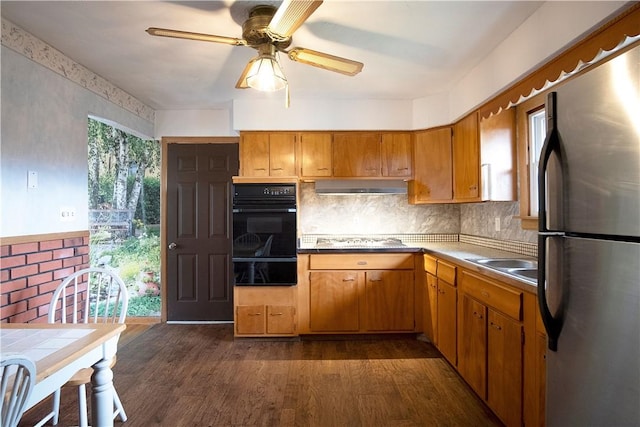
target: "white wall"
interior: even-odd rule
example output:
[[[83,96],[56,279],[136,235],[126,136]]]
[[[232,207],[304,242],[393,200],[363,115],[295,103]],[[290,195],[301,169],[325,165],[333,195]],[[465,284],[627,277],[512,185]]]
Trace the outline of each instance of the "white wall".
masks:
[[[1,202],[0,237],[17,236],[84,230],[88,229],[88,193],[87,124],[89,115],[104,118],[140,135],[152,136],[153,124],[143,119],[16,52],[2,45],[1,52],[2,71],[1,80],[1,139],[0,174]],[[38,175],[38,188],[27,189],[27,171],[36,171]],[[61,221],[60,208],[74,208],[76,213],[75,220]]]
[[[588,32],[626,3],[621,1],[588,1],[584,2],[564,1],[547,1],[489,55],[458,83],[450,93],[450,120],[454,121],[495,95],[503,89],[538,67],[581,36]]]
[[[237,132],[233,132],[231,116],[231,108],[226,109],[206,110],[156,110],[155,115],[155,125],[154,136],[157,140],[167,136],[237,136]]]

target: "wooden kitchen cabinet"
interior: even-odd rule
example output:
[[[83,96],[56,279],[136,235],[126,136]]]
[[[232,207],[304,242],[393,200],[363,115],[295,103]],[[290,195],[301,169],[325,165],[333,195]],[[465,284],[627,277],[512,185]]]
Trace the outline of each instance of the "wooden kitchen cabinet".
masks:
[[[470,272],[461,271],[458,330],[458,371],[465,380],[507,426],[521,426],[523,421],[523,407],[522,396],[524,371],[523,367],[524,335],[522,321],[522,292],[489,280]]]
[[[391,254],[314,254],[309,256],[308,270],[300,276],[308,276],[308,285],[304,279],[299,281],[303,298],[299,303],[308,307],[308,333],[364,333],[387,332],[415,332],[414,261],[414,254]],[[301,329],[306,330],[306,324]]]
[[[412,158],[413,145],[411,133],[405,132],[397,132],[395,133],[383,133],[381,137],[381,153],[382,171],[381,173],[383,177],[389,177],[408,178],[412,176],[413,171],[412,167],[413,163]]]
[[[478,113],[474,112],[453,125],[453,131],[452,158],[453,164],[453,197],[456,202],[472,202],[481,200],[480,185],[480,145],[479,136]]]
[[[380,133],[374,132],[350,132],[346,133],[334,133],[333,138],[333,177],[377,177],[381,176],[381,137]]]
[[[451,202],[453,195],[453,176],[451,127],[445,127],[436,129],[416,132],[414,146],[414,179],[409,182],[408,191],[409,202],[413,204]]]
[[[300,134],[300,147],[301,167],[300,176],[304,178],[307,177],[331,177],[332,173],[332,145],[333,135],[330,133],[317,133],[311,132]]]
[[[297,175],[296,166],[296,133],[292,132],[241,132],[240,145],[240,175],[247,177],[291,177]]]
[[[292,287],[236,286],[234,290],[234,314],[235,336],[240,337],[281,336],[292,336],[297,334],[296,327],[296,288]]]
[[[365,273],[356,271],[312,271],[309,273],[310,327],[311,332],[357,332],[360,328],[359,295]]]
[[[517,169],[516,146],[516,123],[515,108],[509,108],[480,121],[481,177],[482,200],[503,201],[517,201]]]
[[[427,336],[454,367],[457,363],[457,309],[456,266],[426,254],[424,257],[427,286],[426,293],[428,300],[424,307],[427,314],[425,318]]]
[[[365,330],[373,332],[380,331],[413,331],[415,327],[414,300],[414,282],[413,271],[403,270],[393,270],[389,271],[365,271],[365,291],[364,295],[366,312],[366,321],[364,325]]]

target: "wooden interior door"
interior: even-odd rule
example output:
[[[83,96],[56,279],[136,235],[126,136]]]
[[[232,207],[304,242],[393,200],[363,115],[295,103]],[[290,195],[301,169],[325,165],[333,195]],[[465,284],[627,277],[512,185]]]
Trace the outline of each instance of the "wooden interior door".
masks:
[[[238,144],[169,144],[167,150],[167,241],[166,259],[167,265],[166,295],[167,321],[233,321],[232,210],[232,177],[238,173]]]

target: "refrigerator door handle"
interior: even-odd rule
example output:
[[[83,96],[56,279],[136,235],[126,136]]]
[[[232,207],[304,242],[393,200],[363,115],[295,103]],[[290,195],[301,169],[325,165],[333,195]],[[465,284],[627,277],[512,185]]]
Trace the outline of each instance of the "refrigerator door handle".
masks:
[[[548,96],[545,111],[547,118],[547,134],[541,151],[538,174],[539,212],[538,257],[538,284],[537,288],[538,302],[542,319],[547,332],[549,349],[557,352],[557,342],[562,325],[562,318],[555,318],[551,312],[547,301],[546,290],[547,279],[546,275],[547,257],[546,249],[547,239],[564,235],[564,233],[549,230],[547,224],[547,170],[549,159],[553,153],[560,157],[560,138],[557,127],[556,102],[556,92],[550,92]]]

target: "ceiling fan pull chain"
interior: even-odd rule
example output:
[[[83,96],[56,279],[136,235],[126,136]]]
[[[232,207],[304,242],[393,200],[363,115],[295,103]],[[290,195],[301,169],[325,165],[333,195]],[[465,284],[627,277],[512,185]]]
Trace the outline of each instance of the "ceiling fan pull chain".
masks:
[[[285,97],[286,95],[285,104],[285,108],[289,108],[290,106],[290,94],[288,81],[286,82],[285,91]]]

